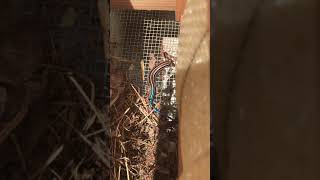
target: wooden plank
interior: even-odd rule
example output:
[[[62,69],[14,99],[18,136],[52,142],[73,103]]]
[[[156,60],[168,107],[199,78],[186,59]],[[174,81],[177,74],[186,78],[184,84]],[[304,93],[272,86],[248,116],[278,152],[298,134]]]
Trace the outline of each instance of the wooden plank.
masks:
[[[126,9],[145,10],[158,10],[175,11],[176,9],[176,0],[111,0],[111,9]]]
[[[181,21],[182,16],[186,5],[186,0],[176,0],[176,8],[175,12],[176,11],[175,13],[176,17],[176,21]]]

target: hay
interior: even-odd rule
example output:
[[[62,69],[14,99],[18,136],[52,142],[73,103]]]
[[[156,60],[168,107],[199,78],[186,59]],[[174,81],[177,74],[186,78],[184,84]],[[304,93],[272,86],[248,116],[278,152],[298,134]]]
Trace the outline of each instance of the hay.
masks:
[[[110,112],[111,116],[111,120],[113,123],[110,140],[111,144],[111,153],[113,161],[113,168],[109,170],[112,175],[112,180],[125,179],[153,179],[154,172],[156,164],[156,157],[158,129],[157,123],[158,119],[149,108],[144,98],[139,93],[135,86],[131,84],[126,84],[123,95],[124,97],[112,106]]]
[[[110,180],[127,179],[153,179],[153,175],[156,167],[156,158],[158,138],[158,118],[149,107],[147,102],[140,94],[140,90],[132,84],[125,82],[121,82],[118,90],[118,94],[110,106],[97,106],[94,101],[94,85],[89,78],[81,74],[76,73],[69,69],[47,64],[42,66],[48,73],[50,77],[54,77],[51,81],[52,87],[57,88],[52,90],[55,98],[50,104],[50,111],[51,123],[48,125],[47,136],[56,141],[47,141],[47,150],[50,152],[37,168],[32,170],[28,166],[27,161],[21,152],[21,148],[14,138],[14,134],[9,131],[2,137],[11,136],[14,142],[24,171],[27,172],[30,179],[71,179],[77,180],[84,179],[94,179],[110,177]]]
[[[97,106],[94,101],[95,93],[94,85],[89,78],[81,74],[73,72],[69,69],[51,65],[42,65],[54,78],[51,85],[58,88],[54,90],[56,101],[51,103],[51,114],[52,122],[48,127],[47,136],[54,138],[57,142],[48,141],[48,151],[53,152],[47,156],[47,161],[43,161],[41,166],[31,172],[30,179],[71,179],[75,180],[104,178],[108,176],[106,169],[111,168],[111,158],[108,148],[109,144],[108,140],[110,135],[110,128],[108,116],[108,109],[104,106]],[[22,154],[18,153],[25,171],[30,170],[26,166]],[[17,151],[21,148],[16,143]],[[63,93],[59,92],[60,87]],[[66,142],[63,144],[58,142]]]

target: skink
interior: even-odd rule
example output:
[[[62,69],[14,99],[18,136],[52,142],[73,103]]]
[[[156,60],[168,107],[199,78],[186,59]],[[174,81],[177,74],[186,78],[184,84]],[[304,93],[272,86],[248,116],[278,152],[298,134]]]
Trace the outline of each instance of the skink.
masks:
[[[163,57],[164,55],[165,60],[166,61],[162,62],[153,68],[150,72],[148,78],[148,83],[150,88],[149,97],[149,104],[152,109],[153,105],[154,98],[156,94],[156,77],[158,74],[160,72],[165,68],[170,66],[174,64],[175,57],[174,57],[170,55],[166,52],[163,52]],[[157,109],[154,110],[158,111]]]

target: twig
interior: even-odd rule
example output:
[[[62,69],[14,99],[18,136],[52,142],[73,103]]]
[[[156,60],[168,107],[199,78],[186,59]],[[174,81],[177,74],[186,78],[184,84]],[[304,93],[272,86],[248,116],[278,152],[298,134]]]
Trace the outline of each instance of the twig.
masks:
[[[73,176],[75,180],[78,180],[78,170],[81,165],[83,162],[85,158],[82,158],[81,160],[76,166],[73,170],[72,172],[71,179]]]
[[[2,144],[4,140],[6,140],[8,136],[20,123],[22,121],[28,110],[28,100],[27,93],[25,90],[23,93],[22,103],[20,111],[15,115],[13,119],[10,119],[6,121],[8,122],[0,131],[0,144]],[[4,79],[0,77],[0,86],[3,86],[8,88],[8,90],[17,88],[15,82],[5,79]]]
[[[139,122],[136,124],[138,125],[145,121],[147,119],[151,120],[149,118],[149,116],[153,114],[154,110],[152,110],[149,114],[145,115],[145,117]],[[139,109],[140,111],[140,106]]]
[[[154,165],[154,162],[147,162],[146,157],[144,157],[146,152],[143,151],[139,148],[136,149],[133,145],[140,147],[142,146],[147,147],[148,156],[153,156],[154,154],[156,142],[154,142],[154,138],[157,137],[155,128],[157,128],[157,117],[153,114],[154,108],[150,113],[149,107],[144,98],[140,94],[138,90],[131,84],[127,87],[129,92],[125,93],[126,97],[126,102],[120,106],[114,107],[115,109],[112,113],[112,136],[110,137],[111,143],[111,150],[113,158],[112,158],[114,166],[113,171],[110,172],[115,179],[122,179],[126,175],[126,179],[143,177],[142,179],[147,176],[150,177],[153,175],[144,174],[144,176],[141,176],[141,172],[146,173],[150,172],[150,168]],[[150,126],[156,135],[142,136],[146,139],[145,143],[141,138],[140,142],[134,141],[131,139],[145,133],[144,126]],[[131,154],[126,153],[132,150],[138,151],[140,158],[136,160]],[[131,162],[129,158],[134,158],[133,162],[138,164],[135,169]],[[145,123],[145,125],[141,126],[142,123]],[[147,142],[148,140],[152,141],[149,143]]]
[[[93,82],[86,76],[82,74],[75,72],[71,69],[63,67],[53,65],[49,64],[42,64],[42,66],[50,69],[54,69],[59,71],[65,74],[69,74],[71,73],[77,76],[86,81],[90,84],[91,88],[91,93],[90,100],[93,101],[94,101],[95,97],[95,86]]]
[[[105,132],[106,132],[106,129],[102,129],[98,130],[94,132],[87,134],[86,137],[88,138],[95,135]]]
[[[71,168],[74,163],[74,160],[70,160],[72,161],[69,161],[67,165],[66,165],[62,171],[62,177],[63,177],[67,174],[67,170],[70,166]]]
[[[60,154],[63,150],[64,146],[62,144],[60,147],[51,154],[43,166],[32,175],[31,178],[32,180],[36,178],[38,176],[53,162]]]
[[[23,154],[21,150],[21,148],[14,134],[10,134],[12,135],[10,136],[12,141],[16,147],[17,153],[20,159],[22,168],[25,173],[27,177],[27,179],[30,179],[28,172],[26,161]]]
[[[72,128],[80,137],[84,142],[90,146],[92,150],[106,166],[106,167],[110,167],[111,166],[109,161],[105,158],[106,154],[103,149],[102,151],[96,144],[94,144],[85,136],[71,124],[68,122],[64,120],[64,122]]]
[[[105,120],[106,120],[98,110],[93,103],[86,94],[82,88],[79,84],[74,77],[70,76],[69,77],[69,78],[73,83],[79,91],[83,97],[87,102],[92,110],[96,115],[98,119],[103,127],[107,128]]]
[[[127,176],[127,180],[130,180],[129,171],[128,169],[127,158],[124,158],[126,169]]]
[[[57,173],[54,169],[50,168],[50,172],[58,178],[58,180],[62,180],[61,176]]]
[[[141,73],[142,77],[143,82],[145,79],[144,74],[145,76],[144,71],[145,69],[144,64],[144,60],[141,60],[140,63],[141,71],[142,75]]]
[[[83,128],[84,131],[86,131],[92,126],[95,121],[96,117],[97,118],[96,114],[93,114],[86,122],[86,123]]]
[[[0,131],[0,144],[4,143],[3,142],[8,136],[12,131],[13,130],[20,124],[28,110],[27,104],[26,103],[22,105],[22,108],[10,122]]]
[[[136,94],[139,98],[145,107],[147,107],[147,105],[144,99],[138,92],[132,84],[131,85],[131,86]]]
[[[113,104],[118,100],[120,93],[118,89],[116,92],[116,94],[115,98],[111,99],[110,106],[110,107],[114,105]]]
[[[121,174],[121,165],[119,165],[118,172],[118,180],[120,180]]]

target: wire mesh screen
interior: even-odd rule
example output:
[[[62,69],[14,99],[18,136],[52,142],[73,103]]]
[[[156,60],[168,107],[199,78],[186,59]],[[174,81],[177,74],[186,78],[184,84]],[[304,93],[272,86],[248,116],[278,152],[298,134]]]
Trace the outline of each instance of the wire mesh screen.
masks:
[[[144,94],[146,93],[148,83],[147,81],[150,70],[149,66],[150,56],[152,53],[156,59],[156,64],[165,60],[160,56],[161,45],[163,45],[163,49],[171,55],[176,56],[178,43],[179,27],[179,23],[175,21],[175,13],[170,11],[155,11],[133,10],[111,10],[111,25],[110,29],[111,53],[112,56],[124,59],[131,63],[120,63],[118,66],[126,72],[130,81],[142,89]],[[166,105],[175,106],[175,67],[171,67],[166,69],[156,78],[157,94],[155,101],[157,103],[161,101],[161,105]],[[142,62],[143,67],[140,66]]]

